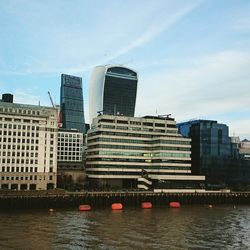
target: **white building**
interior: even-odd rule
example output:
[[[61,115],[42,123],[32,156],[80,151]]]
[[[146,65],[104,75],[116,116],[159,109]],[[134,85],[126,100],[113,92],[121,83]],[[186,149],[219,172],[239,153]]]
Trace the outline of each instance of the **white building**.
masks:
[[[71,164],[82,162],[83,160],[83,133],[79,132],[77,131],[79,130],[62,130],[62,129],[58,131],[58,145],[57,156],[58,162],[73,163]]]
[[[53,108],[34,105],[19,104],[0,101],[0,185],[0,189],[27,190],[44,190],[56,187],[57,157],[57,109]]]
[[[246,160],[250,160],[250,141],[246,139],[242,140],[239,144],[239,150],[241,156],[242,154],[242,157]]]
[[[191,139],[185,138],[178,134],[175,119],[167,117],[157,117],[149,116],[138,118],[121,116],[101,115],[93,120],[92,128],[88,131],[87,138],[86,169],[88,178],[97,185],[104,187],[109,187],[113,186],[125,188],[137,188],[144,174],[152,181],[154,187],[173,188],[199,188],[199,184],[205,180],[205,176],[195,176],[191,174]]]
[[[60,129],[58,132],[58,137],[57,160],[57,183],[58,187],[71,190],[82,189],[86,178],[85,167],[84,162],[85,164],[84,153],[85,148],[84,143],[84,134],[75,129]]]

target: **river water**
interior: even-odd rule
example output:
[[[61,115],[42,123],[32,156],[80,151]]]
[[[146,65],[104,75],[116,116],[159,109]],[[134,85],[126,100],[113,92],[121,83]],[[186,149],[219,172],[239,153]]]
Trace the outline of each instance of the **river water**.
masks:
[[[150,210],[144,210],[137,208],[126,208],[122,211],[111,211],[111,209],[96,209],[89,212],[80,212],[75,209],[68,210],[62,209],[49,213],[44,210],[31,210],[0,212],[0,249],[238,249],[250,249],[250,206],[229,206],[215,205],[211,208],[204,206],[183,206],[179,209],[171,209],[167,207],[157,207]]]

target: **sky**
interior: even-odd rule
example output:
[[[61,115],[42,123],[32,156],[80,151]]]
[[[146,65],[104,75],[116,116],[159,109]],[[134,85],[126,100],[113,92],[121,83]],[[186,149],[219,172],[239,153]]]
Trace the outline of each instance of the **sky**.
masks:
[[[170,114],[179,122],[195,119],[211,119],[228,125],[230,135],[250,139],[250,0],[135,0],[31,0],[0,0],[0,94],[8,92],[14,94],[14,101],[18,103],[38,104],[51,106],[47,91],[51,93],[53,100],[58,105],[60,101],[60,74],[65,73],[82,77],[83,81],[84,108],[86,122],[88,122],[88,86],[90,77],[94,67],[98,65],[111,64],[122,65],[133,69],[138,72],[139,77],[136,108],[136,116]]]

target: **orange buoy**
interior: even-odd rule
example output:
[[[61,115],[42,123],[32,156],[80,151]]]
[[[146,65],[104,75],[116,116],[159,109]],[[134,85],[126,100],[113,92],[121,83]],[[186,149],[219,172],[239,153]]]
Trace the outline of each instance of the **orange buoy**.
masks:
[[[50,207],[49,212],[54,212],[55,210],[51,208]]]
[[[180,208],[180,203],[178,202],[170,202],[169,205],[171,208]]]
[[[113,203],[111,206],[112,210],[122,210],[123,209],[123,205],[120,203]]]
[[[141,208],[146,209],[151,209],[152,207],[152,203],[150,202],[142,202],[141,204]]]
[[[79,211],[90,211],[91,210],[91,206],[89,205],[80,205],[79,207]]]
[[[209,203],[208,208],[211,208],[214,207],[210,204]]]

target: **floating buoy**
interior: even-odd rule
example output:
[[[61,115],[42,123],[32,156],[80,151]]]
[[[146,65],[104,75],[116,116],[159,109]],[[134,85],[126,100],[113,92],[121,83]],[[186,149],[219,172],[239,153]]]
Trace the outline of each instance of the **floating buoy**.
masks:
[[[79,207],[79,211],[90,211],[91,210],[91,206],[89,205],[80,205]]]
[[[144,209],[151,209],[152,207],[152,203],[150,202],[142,202],[141,204],[141,208]]]
[[[55,210],[51,208],[50,207],[49,212],[54,212]]]
[[[214,207],[210,204],[207,206],[210,208]]]
[[[170,202],[169,205],[171,208],[180,208],[180,203],[178,202]]]
[[[123,209],[123,205],[120,203],[113,203],[111,206],[112,210],[122,210]]]

